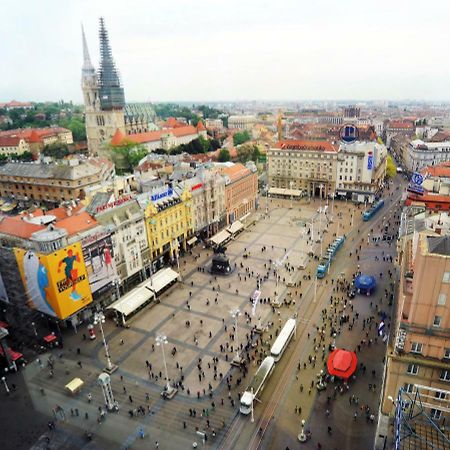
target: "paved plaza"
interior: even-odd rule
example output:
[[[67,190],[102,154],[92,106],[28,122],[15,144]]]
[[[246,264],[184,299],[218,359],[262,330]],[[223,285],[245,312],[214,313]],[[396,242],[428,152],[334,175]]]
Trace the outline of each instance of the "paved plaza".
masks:
[[[315,420],[323,413],[323,401],[327,399],[327,390],[318,397],[315,388],[309,396],[306,380],[315,379],[319,365],[296,372],[297,364],[311,352],[314,331],[321,322],[321,311],[332,294],[331,277],[344,273],[348,276],[356,269],[355,252],[350,259],[348,249],[358,246],[362,211],[350,203],[336,201],[328,206],[328,219],[333,214],[333,223],[326,224],[325,215],[318,214],[319,206],[326,201],[294,202],[291,210],[290,201],[270,200],[269,215],[265,215],[264,206],[254,214],[255,223],[227,244],[227,255],[235,271],[228,277],[214,277],[207,272],[213,252],[197,244],[192,253],[181,258],[182,282],[172,287],[159,298],[160,302],[139,312],[129,323],[129,328],[116,327],[111,319],[104,326],[112,360],[120,368],[111,376],[114,395],[120,406],[119,413],[109,413],[101,423],[97,421],[104,398],[96,380],[107,362],[99,331],[95,341],[84,340],[87,324],[76,333],[67,332],[64,349],[54,352],[54,376],[50,377],[46,365],[47,355],[27,366],[24,371],[34,409],[49,416],[56,406],[60,407],[58,429],[71,430],[79,437],[86,431],[92,432],[95,438],[88,448],[104,448],[107,442],[113,443],[111,448],[149,448],[157,442],[160,448],[180,449],[191,448],[194,441],[202,446],[202,437],[197,431],[206,432],[208,440],[204,446],[214,448],[242,448],[242,442],[260,442],[261,448],[298,448],[296,438],[301,417],[306,419],[314,435],[304,448],[316,448]],[[255,424],[238,414],[239,400],[256,369],[259,356],[268,351],[278,329],[292,314],[299,314],[296,344],[290,346],[262,396],[262,404],[255,403]],[[337,232],[349,234],[353,221],[354,227],[330,274],[314,288],[314,275],[318,260],[311,259],[304,270],[298,268],[308,257],[308,252],[320,255],[320,244],[308,241],[311,220],[314,220],[314,233],[318,236],[320,223],[323,230],[322,252]],[[238,346],[248,343],[252,328],[260,321],[262,325],[273,324],[262,336],[265,345],[250,350],[252,358],[247,375],[230,364]],[[158,334],[166,335],[169,343],[164,347],[170,381],[181,381],[181,388],[172,400],[164,400],[160,394],[166,382],[161,349],[154,341]],[[372,249],[365,244],[360,254],[361,269],[375,272],[384,269],[371,263]],[[259,304],[255,317],[251,316],[250,297],[256,288],[258,275],[264,278],[261,287],[263,302]],[[81,392],[71,397],[63,388],[75,376],[86,382]],[[355,310],[368,315],[367,299],[354,299]],[[380,343],[376,349],[374,360],[379,374],[384,346]],[[291,301],[289,306],[274,309],[268,304],[268,300]],[[237,308],[241,311],[236,334],[230,311]],[[352,338],[342,333],[336,344],[351,347]],[[342,405],[342,412],[337,405],[331,413],[335,416],[349,415],[349,409]],[[346,429],[349,424],[344,422],[342,431],[350,446],[354,436]],[[373,425],[370,431],[357,429],[363,440],[375,433]],[[265,431],[259,439],[253,438],[262,425]],[[378,402],[379,390],[366,401]],[[302,405],[302,414],[294,414],[295,407]],[[69,441],[58,448],[71,448]],[[319,419],[317,429],[324,426]],[[298,285],[288,287],[293,280]],[[142,429],[146,437],[139,438]],[[351,448],[344,444],[336,448]]]

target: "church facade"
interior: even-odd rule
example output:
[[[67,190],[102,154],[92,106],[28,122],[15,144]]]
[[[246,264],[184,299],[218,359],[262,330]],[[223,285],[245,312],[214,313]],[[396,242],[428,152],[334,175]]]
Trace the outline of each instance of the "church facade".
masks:
[[[107,31],[104,23],[104,19],[100,18],[99,36],[100,40],[100,66],[97,72],[91,61],[83,29],[82,33],[83,49],[82,86],[85,108],[85,121],[89,154],[96,154],[105,146],[110,143],[111,139],[118,130],[125,135],[146,132],[153,129],[151,122],[153,118],[151,106],[136,104],[126,105],[124,91],[112,54]]]

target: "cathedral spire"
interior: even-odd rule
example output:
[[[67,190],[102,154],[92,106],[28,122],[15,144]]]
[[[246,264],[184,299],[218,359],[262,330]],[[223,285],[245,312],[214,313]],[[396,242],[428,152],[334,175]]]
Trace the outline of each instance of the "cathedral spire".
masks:
[[[91,61],[88,48],[86,39],[83,25],[81,26],[82,30],[82,34],[83,54],[83,65],[82,67],[83,75],[92,75],[92,73],[95,73],[95,69]]]
[[[99,73],[100,95],[100,99],[103,109],[122,109],[125,103],[124,96],[124,91],[121,85],[119,74],[114,61],[112,54],[107,31],[104,23],[104,19],[100,17],[100,28],[99,32],[100,42],[100,66]]]

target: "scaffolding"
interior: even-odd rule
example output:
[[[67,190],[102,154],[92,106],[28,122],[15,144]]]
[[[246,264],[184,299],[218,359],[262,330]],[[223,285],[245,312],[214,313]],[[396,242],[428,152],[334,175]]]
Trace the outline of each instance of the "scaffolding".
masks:
[[[421,450],[440,449],[438,450],[450,449],[450,430],[447,425],[450,409],[450,391],[435,388],[430,386],[414,385],[411,392],[407,392],[405,388],[400,388],[395,404],[394,435],[394,446],[395,450]]]

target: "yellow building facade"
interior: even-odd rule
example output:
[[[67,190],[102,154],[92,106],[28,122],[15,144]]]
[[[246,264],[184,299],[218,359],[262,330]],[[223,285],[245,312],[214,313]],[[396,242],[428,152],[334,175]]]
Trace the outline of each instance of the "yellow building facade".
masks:
[[[153,261],[158,261],[162,264],[165,260],[177,258],[181,250],[186,251],[187,241],[194,233],[191,203],[191,193],[187,190],[179,192],[174,188],[166,188],[150,193],[144,211],[146,228],[150,252],[150,259]]]

